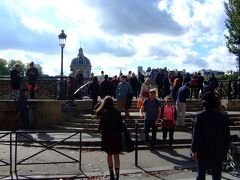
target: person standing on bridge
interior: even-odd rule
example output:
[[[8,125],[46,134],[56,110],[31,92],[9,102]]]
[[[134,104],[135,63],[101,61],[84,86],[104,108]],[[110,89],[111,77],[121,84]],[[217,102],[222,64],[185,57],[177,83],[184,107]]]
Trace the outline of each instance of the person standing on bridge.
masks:
[[[215,180],[221,180],[222,163],[225,158],[226,157],[230,142],[229,118],[228,114],[220,110],[219,105],[220,107],[220,100],[212,93],[210,92],[203,95],[202,102],[205,110],[201,112],[196,115],[196,121],[194,125],[193,132],[193,137],[191,149],[192,151],[192,159],[198,162],[198,173],[197,180],[205,180],[206,170],[210,169],[212,173],[212,178]]]
[[[110,96],[106,96],[100,106],[96,111],[96,115],[100,116],[100,121],[99,128],[102,132],[102,140],[101,149],[107,153],[107,161],[110,173],[110,180],[118,180],[119,178],[120,165],[119,154],[121,153],[122,147],[122,142],[121,133],[124,130],[122,117],[120,112],[114,108],[114,104],[113,100]],[[114,177],[114,175],[113,166],[115,169],[116,177]]]
[[[29,68],[27,70],[26,74],[28,81],[28,85],[30,92],[30,97],[31,99],[35,98],[35,93],[37,85],[36,85],[38,80],[39,74],[38,69],[35,67],[34,62],[32,62],[29,64]]]
[[[22,77],[21,78],[20,63],[19,65],[18,63],[14,65],[14,69],[13,70],[12,69],[10,73],[11,79],[11,89],[12,87],[11,97],[13,97],[16,101],[19,97],[21,85]]]

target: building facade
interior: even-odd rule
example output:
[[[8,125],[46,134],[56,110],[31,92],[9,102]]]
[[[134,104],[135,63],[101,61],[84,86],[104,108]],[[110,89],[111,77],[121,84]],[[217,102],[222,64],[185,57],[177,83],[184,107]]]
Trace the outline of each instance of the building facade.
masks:
[[[83,49],[81,47],[79,50],[78,56],[76,58],[72,59],[70,67],[70,69],[72,72],[72,73],[74,77],[79,70],[83,75],[83,76],[85,79],[90,77],[91,71],[91,66],[92,68],[90,60],[86,57],[85,57],[83,53]]]

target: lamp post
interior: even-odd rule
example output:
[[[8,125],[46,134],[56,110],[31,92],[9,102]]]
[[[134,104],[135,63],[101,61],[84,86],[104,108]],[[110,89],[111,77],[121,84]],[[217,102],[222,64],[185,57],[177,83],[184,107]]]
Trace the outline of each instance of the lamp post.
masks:
[[[236,43],[237,43],[237,55],[238,69],[238,74],[240,77],[240,36],[239,36]]]
[[[237,87],[237,98],[240,99],[240,36],[239,36],[236,43],[237,43],[237,49],[238,57],[237,55],[238,68],[238,72]]]
[[[65,46],[66,42],[67,35],[64,33],[64,30],[62,30],[61,34],[58,35],[59,40],[59,44],[61,47],[61,66],[60,81],[60,92],[58,100],[59,99],[64,99],[65,97],[63,89],[63,83],[64,85],[63,80],[63,50]]]

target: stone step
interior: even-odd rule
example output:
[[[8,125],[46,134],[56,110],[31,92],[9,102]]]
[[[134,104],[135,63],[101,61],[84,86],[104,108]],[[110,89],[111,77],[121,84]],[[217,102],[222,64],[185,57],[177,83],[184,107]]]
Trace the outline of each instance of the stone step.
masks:
[[[96,117],[94,118],[73,118],[67,121],[64,122],[70,122],[83,123],[81,124],[88,123],[90,124],[99,123],[100,119]],[[133,117],[130,119],[125,120],[126,123],[135,123],[137,121],[139,123],[144,123],[144,119],[137,117]],[[194,117],[188,116],[190,117],[185,117],[185,121],[187,122],[191,122],[192,121]]]
[[[63,122],[61,125],[61,126],[66,127],[78,128],[87,129],[95,129],[96,127],[96,129],[99,127],[99,123],[86,123],[70,122]],[[135,128],[135,123],[127,123],[127,127],[130,128]],[[144,123],[142,122],[143,123],[138,123],[138,127],[142,129],[144,128]],[[191,127],[191,123],[192,124],[189,120],[189,122],[185,122],[186,126]]]
[[[87,114],[82,114],[78,115],[78,118],[81,119],[97,119],[99,118],[95,115]],[[136,112],[130,111],[131,118],[134,119],[140,119],[139,112]],[[186,113],[185,117],[188,118],[194,118],[196,113],[190,112],[186,112]],[[123,118],[125,117],[125,113],[122,112],[121,114],[123,117]]]
[[[79,131],[79,130],[83,132],[84,133],[99,133],[100,131],[98,129],[98,124],[97,124],[93,126],[79,126],[75,124],[66,124],[62,125],[57,125],[53,126],[53,129],[64,130],[74,130]],[[191,124],[187,124],[186,122],[186,127],[176,127],[175,132],[187,132],[191,133],[192,129],[192,128]],[[236,125],[234,126],[230,126],[230,130],[240,131],[240,125]],[[144,126],[143,124],[138,126],[138,131],[142,133],[144,132]],[[135,126],[128,126],[128,128],[129,132],[134,133],[135,131]],[[160,126],[158,129],[158,132],[162,132],[162,128]]]

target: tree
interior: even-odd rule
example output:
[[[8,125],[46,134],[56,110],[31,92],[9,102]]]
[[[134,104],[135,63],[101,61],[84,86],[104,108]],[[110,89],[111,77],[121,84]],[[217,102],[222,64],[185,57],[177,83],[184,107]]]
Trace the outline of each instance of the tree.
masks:
[[[7,66],[7,61],[4,59],[0,58],[0,75],[9,75],[10,72]]]
[[[9,61],[7,61],[3,59],[0,58],[0,75],[10,75],[10,72],[13,68],[16,63],[18,63],[20,65],[22,73],[24,74],[25,71],[26,73],[28,66],[29,68],[29,64],[25,64],[20,60],[13,60],[13,59]],[[42,74],[42,66],[39,64],[35,64],[35,67],[38,69],[40,77]]]
[[[236,55],[238,55],[238,47],[237,47],[240,42],[239,43],[240,31],[240,1],[238,0],[226,0],[228,1],[224,2],[225,10],[227,17],[225,21],[225,24],[228,30],[229,35],[225,35],[225,37],[227,40],[226,45],[230,53],[232,53]]]
[[[19,64],[20,66],[21,71],[24,72],[26,71],[26,65],[24,64],[23,63],[21,60],[10,60],[8,63],[8,68],[10,72],[14,67],[15,64]]]

